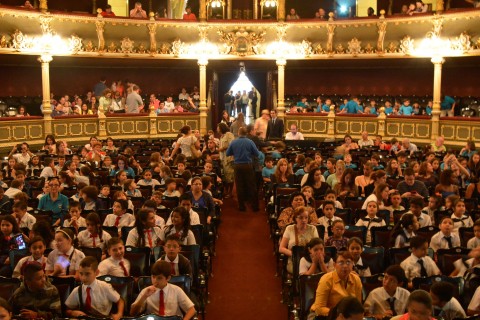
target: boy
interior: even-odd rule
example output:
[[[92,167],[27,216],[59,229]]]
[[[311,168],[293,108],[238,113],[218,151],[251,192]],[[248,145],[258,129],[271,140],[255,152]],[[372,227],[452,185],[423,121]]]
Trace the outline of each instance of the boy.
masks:
[[[47,262],[47,257],[43,256],[46,249],[46,244],[44,239],[39,236],[34,236],[29,243],[29,251],[32,255],[21,258],[17,263],[13,271],[12,278],[18,278],[22,279],[25,271],[25,267],[30,263],[34,261],[39,263],[44,270]]]
[[[167,178],[165,181],[166,189],[163,194],[164,196],[171,197],[180,197],[181,194],[180,193],[177,189],[176,191],[176,180],[172,178]]]
[[[19,315],[24,319],[55,319],[61,315],[61,304],[59,294],[57,288],[49,282],[46,278],[44,269],[42,265],[36,262],[28,262],[24,269],[24,280],[18,289],[16,289],[9,302],[12,305],[14,314]]]
[[[22,170],[16,170],[16,172],[15,179],[20,181],[22,183],[23,187],[21,190],[29,196],[27,197],[32,197],[32,189],[31,185],[27,182],[25,182],[25,178],[26,178],[25,172]]]
[[[411,288],[413,287],[412,282],[413,278],[418,277],[426,277],[434,275],[439,275],[440,271],[434,261],[427,255],[428,247],[428,241],[422,237],[416,236],[411,238],[410,243],[410,247],[412,252],[410,256],[403,261],[400,265],[405,272],[409,283],[407,287]]]
[[[334,221],[339,220],[343,220],[339,217],[334,216],[336,210],[335,205],[336,204],[332,201],[327,200],[323,203],[323,207],[322,209],[324,214],[325,215],[319,218],[318,219],[318,223],[316,224],[323,225],[325,228],[325,240],[327,240],[329,236],[332,236],[332,226]]]
[[[200,218],[197,212],[192,209],[192,200],[190,195],[186,194],[183,194],[179,199],[179,205],[183,207],[189,212],[190,216],[190,225],[201,225]],[[171,214],[170,214],[165,225],[168,226],[172,224],[171,218]]]
[[[371,291],[364,303],[364,307],[366,316],[372,316],[378,319],[382,319],[386,317],[391,317],[404,314],[406,306],[406,302],[410,294],[408,290],[402,288],[403,283],[407,280],[403,269],[398,265],[392,265],[387,268],[384,276],[382,286]]]
[[[109,198],[110,196],[110,186],[108,185],[103,185],[101,188],[100,192],[98,196],[100,198]]]
[[[152,285],[142,290],[131,307],[131,316],[136,316],[144,312],[148,314],[153,313],[163,316],[179,316],[186,320],[192,319],[196,312],[193,303],[181,288],[177,286],[169,284],[168,281],[171,277],[171,267],[169,263],[165,261],[158,261],[151,267],[151,273]],[[182,316],[182,310],[186,314]]]
[[[327,177],[328,179],[328,176],[335,173],[335,169],[336,159],[334,158],[328,158],[326,163],[326,167],[327,169],[323,174],[323,175],[326,181]]]
[[[471,238],[467,243],[467,248],[472,249],[476,249],[474,248],[480,247],[480,219],[479,219],[474,223],[473,227],[474,233],[474,237]]]
[[[264,182],[266,183],[270,183],[271,181],[271,175],[273,175],[275,171],[275,167],[273,165],[273,158],[270,156],[266,156],[265,159],[265,166],[262,170],[262,177]]]
[[[391,205],[386,207],[385,209],[389,210],[391,212],[390,217],[390,224],[393,225],[395,224],[394,219],[394,214],[393,216],[394,211],[403,211],[406,209],[401,205],[402,201],[401,196],[399,192],[395,191],[390,194],[390,199]]]
[[[82,211],[80,202],[75,201],[71,201],[69,206],[69,210],[70,218],[64,220],[63,227],[74,227],[77,231],[78,233],[78,228],[83,227],[87,228],[86,227],[86,220],[81,215],[81,211]]]
[[[347,153],[344,157],[345,167],[346,169],[351,168],[352,170],[356,170],[357,169],[357,165],[353,163],[352,162],[352,158],[351,154]]]
[[[295,172],[295,176],[298,177],[298,176],[303,177],[308,171],[308,169],[310,165],[313,161],[313,159],[309,157],[306,157],[304,167],[299,169]],[[307,171],[304,170],[307,169]]]
[[[12,214],[16,219],[19,226],[19,228],[28,228],[30,231],[36,222],[36,218],[27,212],[27,205],[25,202],[21,201],[22,202],[17,202],[13,204],[13,214]]]
[[[177,235],[171,233],[166,239],[164,247],[165,254],[160,257],[158,261],[164,260],[170,264],[171,268],[171,276],[182,275],[192,275],[192,269],[190,261],[180,253],[181,247],[181,243]]]
[[[439,225],[440,231],[433,235],[430,241],[430,246],[435,252],[439,249],[447,249],[451,248],[460,247],[460,239],[457,233],[453,232],[454,225],[452,219],[449,216],[443,217]]]
[[[130,262],[126,259],[124,259],[124,244],[121,238],[114,237],[107,241],[107,250],[110,257],[106,259],[101,261],[98,267],[98,276],[108,275],[118,277],[128,277],[130,274]]]
[[[403,151],[401,151],[397,153],[397,158],[398,164],[402,170],[402,171],[407,168],[408,165],[406,161],[407,159],[407,154]],[[397,143],[399,143],[398,140]]]
[[[55,167],[54,159],[52,158],[46,158],[44,161],[44,168],[41,173],[40,176],[40,178],[45,178],[43,179],[48,180],[50,178],[57,176],[57,170]]]
[[[405,214],[413,214],[416,216],[420,226],[420,228],[428,226],[431,226],[432,224],[430,216],[422,212],[422,211],[424,204],[423,198],[419,197],[412,197],[410,200],[410,211]]]
[[[442,204],[442,200],[441,196],[433,195],[429,197],[428,206],[425,207],[422,211],[422,213],[424,213],[430,216],[433,225],[435,225],[435,215],[436,211],[439,211],[443,209],[441,205]]]
[[[65,302],[68,309],[66,313],[68,317],[79,317],[83,316],[104,317],[110,317],[115,320],[119,320],[123,316],[124,302],[119,295],[110,284],[96,279],[99,273],[97,260],[93,257],[85,257],[80,263],[79,273],[82,284],[74,289]],[[110,314],[113,302],[116,304],[118,313]]]
[[[341,202],[337,200],[337,197],[335,191],[334,191],[330,189],[330,190],[326,192],[324,199],[329,201],[333,201],[335,204],[335,208],[338,209],[343,209],[342,203]],[[320,208],[324,207],[321,204]]]
[[[413,109],[411,105],[410,107],[410,101],[409,99],[405,99],[403,102],[403,104],[400,108],[399,113],[400,115],[411,116],[413,113]]]
[[[159,209],[165,209],[167,208],[160,203],[162,203],[163,193],[160,191],[155,191],[150,198],[150,200],[153,200],[156,204],[156,208]]]
[[[62,156],[58,156],[58,165],[55,166],[55,169],[58,171],[56,172],[60,172],[62,171],[66,161],[66,159],[64,155],[60,155]]]
[[[430,294],[434,308],[434,314],[438,319],[451,320],[458,318],[466,318],[466,314],[462,307],[458,301],[453,295],[455,291],[454,285],[448,282],[435,282],[430,288]]]
[[[379,170],[383,170],[385,169],[383,165],[380,164],[380,160],[381,160],[379,155],[377,154],[373,154],[371,157],[371,162],[373,165],[373,169],[374,171]]]
[[[177,171],[174,175],[174,177],[178,178],[182,178],[187,181],[188,181],[191,179],[192,175],[190,171],[188,170],[186,170],[186,164],[183,162],[178,162],[177,165]]]

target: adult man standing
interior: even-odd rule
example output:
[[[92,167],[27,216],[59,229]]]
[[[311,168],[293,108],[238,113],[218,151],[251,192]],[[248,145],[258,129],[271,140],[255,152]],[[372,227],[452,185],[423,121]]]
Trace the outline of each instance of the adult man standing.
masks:
[[[128,94],[126,101],[126,113],[139,113],[141,109],[142,111],[144,106],[143,101],[140,95],[138,94],[139,88],[137,85],[133,85],[132,90],[132,92]]]
[[[224,96],[224,103],[225,109],[227,112],[229,117],[233,116],[232,115],[232,105],[233,95],[233,91],[227,91],[227,92]]]
[[[304,137],[302,133],[297,131],[297,125],[295,124],[291,124],[290,130],[291,131],[287,133],[285,137],[285,140],[304,140]]]
[[[135,5],[135,7],[131,10],[130,11],[130,17],[133,18],[147,18],[147,16],[146,11],[142,9],[142,5],[140,2],[136,2]]]
[[[241,127],[238,132],[239,137],[231,142],[226,152],[226,156],[234,156],[234,164],[235,180],[238,200],[239,210],[244,212],[246,209],[245,203],[250,199],[252,210],[256,213],[259,209],[259,205],[257,189],[255,178],[255,173],[253,164],[254,158],[259,156],[259,151],[253,142],[245,136],[248,134],[246,128]]]
[[[358,145],[362,148],[363,147],[367,147],[372,146],[374,145],[373,140],[372,140],[368,137],[368,133],[367,131],[363,131],[362,134],[362,138],[358,141]]]
[[[99,82],[96,84],[95,85],[93,90],[94,94],[98,101],[103,94],[104,90],[107,89],[106,82],[106,77],[104,76],[102,76]]]
[[[265,139],[266,139],[269,117],[269,111],[265,108],[262,112],[261,117],[256,119],[255,122],[255,129],[260,138]]]
[[[283,120],[277,118],[277,114],[275,109],[270,111],[271,120],[268,121],[267,130],[267,134],[266,132],[267,139],[280,139],[283,137],[284,131],[284,125]]]

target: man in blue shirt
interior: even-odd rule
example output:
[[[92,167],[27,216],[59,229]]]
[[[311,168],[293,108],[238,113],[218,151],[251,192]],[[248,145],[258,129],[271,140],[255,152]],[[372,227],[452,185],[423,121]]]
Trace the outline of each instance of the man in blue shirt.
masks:
[[[443,117],[448,115],[450,117],[454,116],[454,109],[456,104],[454,99],[453,98],[449,96],[445,96],[443,101],[441,103],[441,112],[440,116],[442,116]]]
[[[244,211],[246,210],[245,203],[250,200],[253,212],[257,212],[259,209],[259,205],[254,166],[254,161],[256,157],[259,157],[259,152],[254,142],[246,137],[247,133],[246,128],[241,127],[238,132],[238,138],[231,142],[226,152],[226,156],[234,156],[234,164],[235,180],[238,200],[239,210]]]

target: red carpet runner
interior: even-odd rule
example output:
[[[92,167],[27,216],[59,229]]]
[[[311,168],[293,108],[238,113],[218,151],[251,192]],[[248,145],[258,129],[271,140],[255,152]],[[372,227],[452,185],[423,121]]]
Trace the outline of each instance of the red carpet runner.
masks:
[[[275,258],[272,253],[272,243],[269,237],[269,230],[263,206],[259,212],[254,214],[248,208],[246,212],[238,212],[236,202],[231,199],[225,199],[225,203],[222,209],[222,223],[219,229],[220,233],[216,248],[217,255],[214,259],[213,269],[214,277],[209,281],[210,303],[206,307],[206,320],[241,319],[287,319],[287,307],[281,303],[281,284],[280,279],[275,277]]]

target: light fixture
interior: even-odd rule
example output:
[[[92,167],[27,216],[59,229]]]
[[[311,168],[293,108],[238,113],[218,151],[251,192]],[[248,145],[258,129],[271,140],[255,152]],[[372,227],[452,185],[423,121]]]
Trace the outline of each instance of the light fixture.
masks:
[[[448,39],[441,38],[437,35],[433,33],[429,33],[426,38],[421,41],[418,47],[413,50],[413,55],[420,57],[429,57],[433,59],[440,59],[444,57],[453,56],[458,56],[462,55],[463,51],[455,47],[453,42]]]
[[[213,8],[218,8],[222,7],[222,2],[219,0],[213,0],[210,2],[210,6]]]
[[[189,46],[185,55],[183,55],[187,58],[196,58],[200,64],[204,64],[208,63],[208,60],[217,57],[219,54],[218,46],[210,42],[206,39],[202,39],[196,43]]]
[[[272,7],[276,7],[277,5],[277,1],[275,0],[264,0],[263,2],[263,6],[268,7],[266,8]]]
[[[343,5],[341,6],[340,7],[340,12],[343,14],[347,13],[347,6]]]
[[[74,44],[63,39],[59,35],[49,32],[37,37],[22,36],[16,45],[20,51],[29,53],[33,53],[50,56],[55,55],[63,55],[72,53],[74,50]]]

